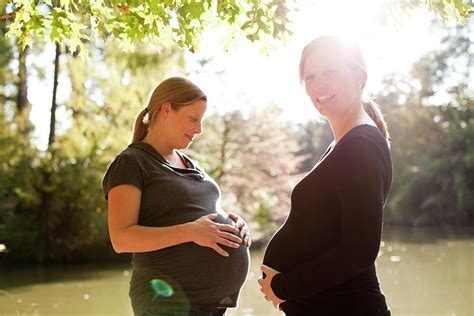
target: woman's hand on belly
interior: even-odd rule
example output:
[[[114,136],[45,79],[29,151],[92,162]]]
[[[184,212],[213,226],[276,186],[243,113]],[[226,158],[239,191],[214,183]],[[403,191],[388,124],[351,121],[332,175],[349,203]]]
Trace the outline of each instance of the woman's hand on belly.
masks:
[[[211,248],[224,257],[228,257],[230,255],[221,248],[218,244],[234,248],[238,248],[240,243],[242,242],[242,239],[235,235],[239,233],[239,229],[231,225],[215,223],[214,221],[218,216],[217,213],[203,216],[196,220],[185,224],[192,241],[198,245]]]
[[[247,247],[251,247],[251,240],[250,235],[249,228],[246,222],[239,216],[235,214],[231,213],[227,214],[235,223],[235,227],[239,229],[239,236],[243,239],[244,243]]]
[[[260,291],[262,292],[265,297],[266,300],[272,302],[275,308],[280,308],[277,306],[285,301],[281,299],[276,296],[271,287],[271,282],[274,276],[280,273],[280,272],[272,268],[262,264],[261,268],[262,274],[265,276],[258,278],[258,282],[261,287]]]

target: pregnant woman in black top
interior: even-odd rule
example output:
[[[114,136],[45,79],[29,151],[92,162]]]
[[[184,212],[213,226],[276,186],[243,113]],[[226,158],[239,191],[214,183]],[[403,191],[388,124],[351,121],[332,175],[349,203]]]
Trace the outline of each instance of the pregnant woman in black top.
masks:
[[[226,308],[236,306],[239,293],[248,272],[249,264],[248,247],[250,243],[248,228],[244,221],[236,215],[223,212],[219,205],[220,192],[219,187],[197,164],[177,149],[186,148],[201,131],[201,123],[206,107],[206,95],[196,86],[185,78],[173,77],[164,81],[154,90],[147,108],[140,113],[136,121],[132,144],[119,154],[108,169],[102,183],[108,205],[109,232],[114,249],[118,252],[133,252],[132,275],[130,283],[130,295],[135,315],[181,315],[204,316],[225,315]]]
[[[267,247],[262,268],[263,276],[259,282],[266,299],[271,301],[288,315],[348,315],[363,316],[390,315],[384,296],[380,289],[374,262],[377,256],[381,239],[383,208],[390,189],[392,178],[392,167],[386,125],[376,104],[370,101],[362,101],[362,94],[367,78],[367,72],[360,50],[357,46],[348,44],[335,37],[320,37],[309,43],[303,50],[300,65],[300,77],[304,84],[307,93],[315,107],[329,122],[334,135],[334,140],[311,172],[298,182],[291,195],[291,211],[285,223],[273,237]]]

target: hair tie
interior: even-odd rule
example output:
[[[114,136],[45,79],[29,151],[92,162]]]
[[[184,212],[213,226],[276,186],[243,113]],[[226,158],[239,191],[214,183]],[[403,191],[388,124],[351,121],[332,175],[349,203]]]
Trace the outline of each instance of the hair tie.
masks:
[[[148,107],[147,106],[144,110],[143,120],[142,118],[142,120],[143,124],[148,125],[150,123],[150,119],[149,116],[150,116],[148,111]]]

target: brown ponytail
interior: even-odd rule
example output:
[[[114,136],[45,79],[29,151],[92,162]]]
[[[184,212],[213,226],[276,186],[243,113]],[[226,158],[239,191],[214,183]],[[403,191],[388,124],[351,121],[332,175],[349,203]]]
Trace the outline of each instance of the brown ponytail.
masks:
[[[304,82],[304,68],[307,57],[315,50],[319,47],[332,47],[336,52],[340,53],[347,62],[350,68],[355,71],[362,71],[364,75],[364,80],[360,88],[361,90],[361,96],[367,80],[367,68],[360,48],[355,43],[347,43],[339,37],[333,36],[321,36],[308,43],[303,49],[300,61],[299,68],[300,80]],[[389,135],[388,128],[378,104],[369,99],[368,101],[363,101],[363,108],[375,123],[386,139],[389,143]]]
[[[146,108],[140,112],[135,121],[134,128],[134,132],[132,140],[132,143],[136,143],[143,140],[145,137],[148,131],[148,124],[144,124],[144,119],[146,115],[148,112],[148,108]]]
[[[132,139],[132,143],[136,143],[142,141],[145,137],[147,135],[149,126],[154,124],[162,104],[169,102],[173,110],[178,111],[183,106],[189,105],[199,100],[207,100],[207,96],[201,91],[202,90],[189,80],[181,77],[171,77],[160,83],[154,90],[151,96],[147,107],[139,113],[135,121],[134,128],[134,133]]]
[[[388,143],[389,141],[389,134],[386,122],[385,121],[379,105],[370,99],[365,100],[367,101],[363,101],[363,106],[365,111],[376,124],[378,128],[382,133],[387,141]]]

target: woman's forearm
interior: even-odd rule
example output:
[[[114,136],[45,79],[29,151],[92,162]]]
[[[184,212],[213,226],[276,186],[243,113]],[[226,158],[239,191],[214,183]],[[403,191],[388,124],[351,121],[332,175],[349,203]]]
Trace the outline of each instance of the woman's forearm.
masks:
[[[193,241],[191,235],[191,231],[189,228],[190,223],[185,223],[183,224],[165,227],[150,227],[138,225],[132,225],[114,233],[111,237],[112,244],[114,249],[117,253],[148,252],[162,249],[184,243]]]

